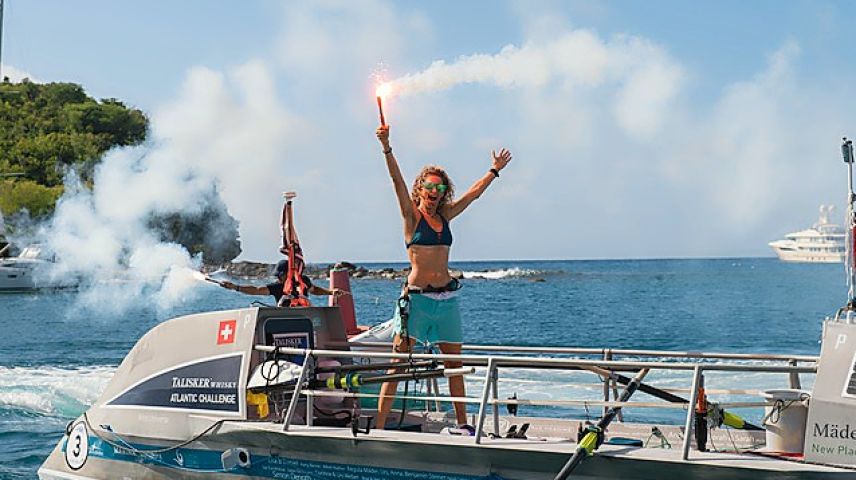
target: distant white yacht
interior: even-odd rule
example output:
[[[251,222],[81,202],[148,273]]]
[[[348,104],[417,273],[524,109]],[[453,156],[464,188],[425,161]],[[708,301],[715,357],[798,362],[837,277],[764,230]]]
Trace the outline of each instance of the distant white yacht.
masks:
[[[838,225],[829,223],[829,215],[835,206],[830,205],[821,205],[819,220],[810,228],[785,235],[785,239],[773,241],[768,244],[775,252],[781,260],[792,262],[827,263],[840,263],[844,261],[845,255],[845,229]]]
[[[50,287],[54,284],[48,285],[38,281],[36,277],[37,269],[48,267],[52,264],[51,259],[47,258],[41,246],[34,244],[23,248],[17,257],[6,258],[0,259],[0,292],[16,292],[34,290],[39,288]]]

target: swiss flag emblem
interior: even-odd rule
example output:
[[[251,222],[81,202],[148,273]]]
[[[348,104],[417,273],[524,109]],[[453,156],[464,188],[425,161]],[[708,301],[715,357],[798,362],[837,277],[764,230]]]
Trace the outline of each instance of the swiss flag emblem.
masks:
[[[234,343],[235,339],[236,331],[236,320],[223,320],[225,321],[220,321],[218,330],[217,341],[217,345],[224,344],[229,344]]]

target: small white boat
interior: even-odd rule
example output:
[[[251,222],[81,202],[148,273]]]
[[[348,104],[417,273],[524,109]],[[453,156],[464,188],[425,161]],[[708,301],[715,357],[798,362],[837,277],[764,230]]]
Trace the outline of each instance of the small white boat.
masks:
[[[51,259],[40,245],[34,244],[22,249],[18,256],[0,259],[0,292],[11,292],[28,291],[52,286],[47,284],[45,280],[41,280],[43,275],[52,264]]]
[[[773,241],[768,244],[781,260],[791,262],[822,263],[840,263],[844,261],[845,255],[845,228],[829,222],[829,215],[834,207],[830,205],[821,205],[819,220],[810,228],[785,235],[785,239]]]

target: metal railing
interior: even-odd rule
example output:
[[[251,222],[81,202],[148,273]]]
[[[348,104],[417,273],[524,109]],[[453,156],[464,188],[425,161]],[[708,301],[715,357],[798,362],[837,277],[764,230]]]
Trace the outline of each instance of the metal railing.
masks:
[[[600,355],[650,357],[712,359],[733,360],[763,360],[774,361],[779,360],[788,361],[793,360],[801,362],[816,362],[820,358],[816,355],[790,354],[751,354],[718,352],[655,350],[603,348],[557,347],[541,347],[494,345],[473,345],[465,344],[462,350],[469,351],[519,353],[589,355]],[[390,350],[391,344],[387,342],[341,342],[333,345],[345,347],[361,347],[374,348],[385,351]]]
[[[542,347],[465,346],[465,350],[487,352],[603,356],[598,359],[498,355],[401,353],[390,352],[388,343],[373,342],[350,345],[354,346],[386,348],[386,351],[305,349],[256,345],[256,351],[304,356],[304,363],[284,419],[284,431],[289,429],[301,394],[306,396],[309,404],[314,396],[375,397],[380,395],[349,392],[315,391],[303,387],[315,357],[361,359],[459,361],[465,366],[486,367],[480,398],[437,396],[407,397],[427,401],[456,402],[478,404],[475,443],[479,444],[485,435],[484,428],[489,406],[492,410],[493,432],[499,433],[499,407],[503,405],[541,405],[546,406],[601,405],[605,408],[618,407],[686,409],[687,413],[683,429],[683,460],[688,458],[693,431],[693,407],[698,399],[699,386],[705,372],[788,373],[790,388],[800,388],[799,374],[816,374],[818,357],[809,355],[744,354],[701,352],[684,352],[649,350]],[[586,371],[604,377],[603,401],[498,399],[499,370],[503,367],[538,369],[557,369]],[[617,384],[601,375],[605,371],[634,371],[643,369],[692,372],[692,385],[687,403],[663,402],[619,402],[610,400],[610,392],[617,394]],[[615,360],[618,356],[670,358],[695,361]],[[733,407],[751,407],[770,406],[768,402],[733,402],[719,405]],[[733,363],[734,361],[769,362],[762,364]],[[307,424],[311,425],[311,412],[307,417]],[[783,364],[769,364],[776,361]]]

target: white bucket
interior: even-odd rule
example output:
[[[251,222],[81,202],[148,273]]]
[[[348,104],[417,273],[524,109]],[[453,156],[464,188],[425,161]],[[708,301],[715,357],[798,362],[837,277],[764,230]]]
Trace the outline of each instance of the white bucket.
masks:
[[[767,402],[775,402],[775,405],[765,407],[766,446],[765,450],[773,452],[803,454],[804,440],[808,409],[807,405],[810,392],[794,389],[765,390],[764,397]]]

